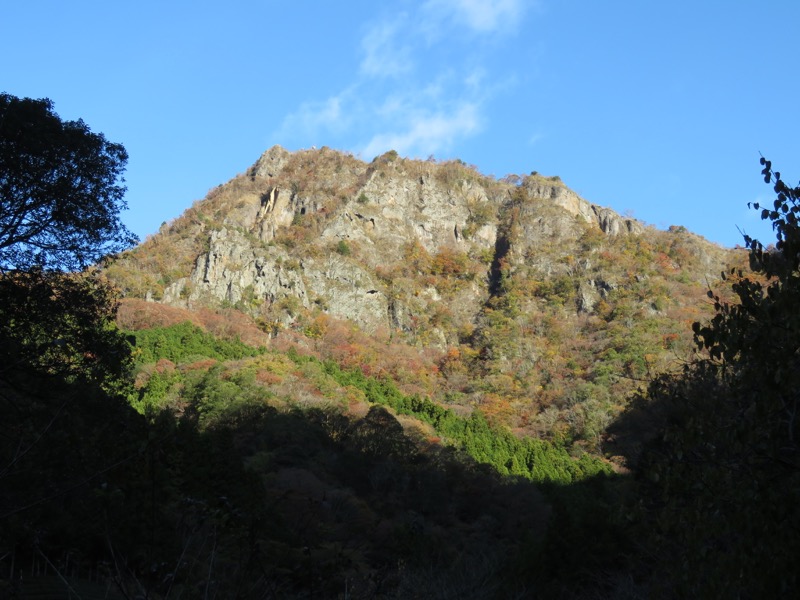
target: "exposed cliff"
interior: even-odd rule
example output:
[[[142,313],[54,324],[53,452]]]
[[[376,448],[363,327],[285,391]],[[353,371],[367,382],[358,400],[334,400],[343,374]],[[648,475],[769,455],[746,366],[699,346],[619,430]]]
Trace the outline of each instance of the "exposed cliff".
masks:
[[[519,178],[517,184],[485,177],[459,161],[440,163],[405,160],[390,152],[367,164],[349,155],[326,149],[290,153],[277,145],[265,152],[247,172],[217,189],[173,223],[163,228],[150,245],[169,245],[167,265],[153,265],[165,272],[148,273],[149,289],[131,289],[132,293],[184,308],[221,302],[284,324],[292,321],[298,309],[318,308],[368,329],[391,327],[406,329],[442,299],[468,323],[478,314],[490,294],[491,265],[499,248],[518,267],[534,267],[544,275],[562,272],[564,264],[554,248],[569,246],[593,230],[610,237],[643,235],[645,225],[582,199],[558,179],[532,175]],[[438,275],[455,280],[443,290],[433,281]],[[434,264],[455,259],[458,267]],[[580,308],[592,305],[584,293]],[[147,243],[132,256],[147,254]],[[592,288],[589,277],[582,289]]]
[[[484,176],[460,161],[438,162],[407,160],[390,151],[367,164],[351,155],[324,148],[291,153],[277,146],[264,153],[246,172],[217,188],[150,239],[106,268],[127,296],[155,301],[185,309],[232,308],[249,314],[270,337],[285,332],[364,365],[377,362],[402,379],[409,369],[385,354],[388,341],[420,353],[422,364],[436,365],[426,389],[443,401],[480,406],[486,413],[530,433],[554,435],[561,426],[593,444],[636,382],[686,356],[691,348],[690,321],[703,318],[705,292],[725,266],[742,258],[678,227],[663,232],[582,199],[556,177],[511,176],[501,180]],[[331,317],[352,324],[360,333],[327,327]],[[419,380],[406,382],[413,389],[422,384]]]

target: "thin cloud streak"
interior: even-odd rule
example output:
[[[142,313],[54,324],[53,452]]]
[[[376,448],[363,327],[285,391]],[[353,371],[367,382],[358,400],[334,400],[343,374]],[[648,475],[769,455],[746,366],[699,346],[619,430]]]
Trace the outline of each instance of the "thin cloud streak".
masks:
[[[348,141],[341,145],[369,157],[393,149],[405,155],[425,156],[451,150],[459,141],[482,132],[486,119],[482,114],[491,99],[513,87],[515,75],[506,73],[499,79],[484,66],[485,58],[473,46],[463,52],[464,58],[437,64],[429,61],[429,55],[437,44],[453,43],[451,33],[459,29],[473,35],[494,35],[498,32],[514,33],[531,0],[426,0],[414,12],[394,14],[372,23],[360,40],[362,57],[352,83],[344,90],[320,102],[306,102],[285,118],[276,136],[283,143],[289,140],[301,140],[303,145],[337,145],[337,139]]]
[[[364,75],[374,77],[397,77],[409,73],[413,68],[413,62],[410,47],[398,43],[398,37],[400,30],[405,28],[405,15],[401,16],[392,22],[382,21],[367,32],[362,39],[361,45],[365,55],[360,66],[360,70]]]
[[[312,101],[301,104],[297,111],[288,115],[284,120],[279,130],[273,136],[280,139],[287,138],[299,138],[315,140],[320,136],[345,133],[351,126],[353,121],[352,108],[352,95],[351,90],[346,90],[323,101]]]
[[[362,155],[367,158],[380,154],[390,149],[394,149],[402,155],[419,157],[431,155],[452,145],[456,138],[473,135],[481,130],[481,120],[478,114],[478,105],[465,103],[456,108],[452,113],[440,112],[430,115],[419,115],[411,118],[401,132],[375,134],[362,151]]]
[[[452,20],[461,25],[465,25],[474,32],[483,34],[501,31],[514,30],[521,19],[528,3],[523,0],[428,0],[423,7],[423,11],[442,21]]]

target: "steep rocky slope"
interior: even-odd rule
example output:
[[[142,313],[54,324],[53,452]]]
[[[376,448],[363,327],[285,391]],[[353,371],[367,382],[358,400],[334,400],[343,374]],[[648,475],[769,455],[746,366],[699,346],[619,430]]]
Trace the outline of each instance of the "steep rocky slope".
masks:
[[[407,160],[390,151],[369,163],[327,148],[290,153],[277,145],[265,152],[249,170],[214,190],[147,241],[106,268],[126,295],[191,310],[207,307],[235,309],[251,316],[272,338],[292,331],[322,353],[333,352],[343,341],[331,338],[331,318],[353,324],[348,340],[362,366],[375,361],[392,373],[390,345],[401,343],[426,355],[436,371],[427,391],[442,402],[479,407],[491,417],[521,430],[542,435],[567,435],[593,445],[630,390],[651,373],[668,368],[691,350],[688,322],[703,317],[705,292],[728,264],[741,260],[735,251],[722,249],[677,226],[663,232],[582,199],[557,178],[535,174],[494,179],[459,161],[442,162]]]
[[[320,304],[330,314],[353,321],[366,328],[407,325],[408,319],[440,296],[439,290],[428,288],[410,298],[401,282],[387,281],[386,272],[413,271],[414,252],[449,254],[459,265],[443,265],[464,273],[445,273],[474,281],[456,298],[474,317],[487,298],[487,278],[498,252],[515,257],[513,262],[537,266],[546,276],[561,270],[558,258],[547,248],[576,240],[596,228],[609,236],[640,235],[646,230],[641,223],[585,201],[555,178],[525,176],[516,185],[487,178],[457,161],[442,164],[404,160],[389,152],[368,164],[328,149],[291,154],[277,145],[269,150],[244,174],[212,191],[207,198],[158,233],[122,263],[148,271],[149,286],[132,285],[138,293],[171,305],[190,307],[218,303],[238,305],[253,314],[267,313],[277,303],[290,297],[306,309]],[[715,276],[723,251],[705,243],[701,249],[710,270],[701,276]],[[161,253],[160,245],[172,245],[155,269],[147,269],[148,252]]]

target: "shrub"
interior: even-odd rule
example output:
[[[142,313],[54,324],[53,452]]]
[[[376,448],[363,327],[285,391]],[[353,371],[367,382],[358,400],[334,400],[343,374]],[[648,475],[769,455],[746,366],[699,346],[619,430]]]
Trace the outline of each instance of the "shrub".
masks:
[[[351,256],[351,249],[348,243],[344,240],[340,240],[337,244],[335,249],[337,253],[343,256]]]

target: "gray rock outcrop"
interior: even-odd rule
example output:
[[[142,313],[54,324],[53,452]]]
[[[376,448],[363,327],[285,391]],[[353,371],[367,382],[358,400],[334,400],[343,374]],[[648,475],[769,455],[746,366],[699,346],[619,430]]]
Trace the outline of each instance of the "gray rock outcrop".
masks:
[[[411,330],[418,317],[443,300],[434,286],[426,293],[414,293],[394,274],[408,271],[403,258],[410,244],[419,244],[431,258],[444,251],[460,256],[483,257],[484,271],[473,271],[471,285],[459,284],[448,292],[449,311],[465,322],[478,313],[486,300],[491,258],[501,245],[512,263],[533,265],[546,274],[559,268],[536,254],[537,245],[577,239],[587,227],[597,227],[609,236],[636,235],[645,230],[640,223],[582,199],[556,179],[532,176],[522,179],[520,186],[483,177],[458,161],[441,164],[400,159],[390,153],[367,165],[351,156],[326,149],[291,153],[277,145],[265,152],[250,169],[205,201],[222,225],[206,224],[200,230],[206,240],[190,271],[164,288],[162,302],[190,307],[205,303],[224,303],[258,315],[276,307],[288,312],[316,307],[367,329],[386,327]],[[588,283],[579,293],[579,309],[590,312],[600,293]],[[516,202],[513,239],[499,240],[509,229],[507,207]],[[390,271],[389,279],[375,274]]]

